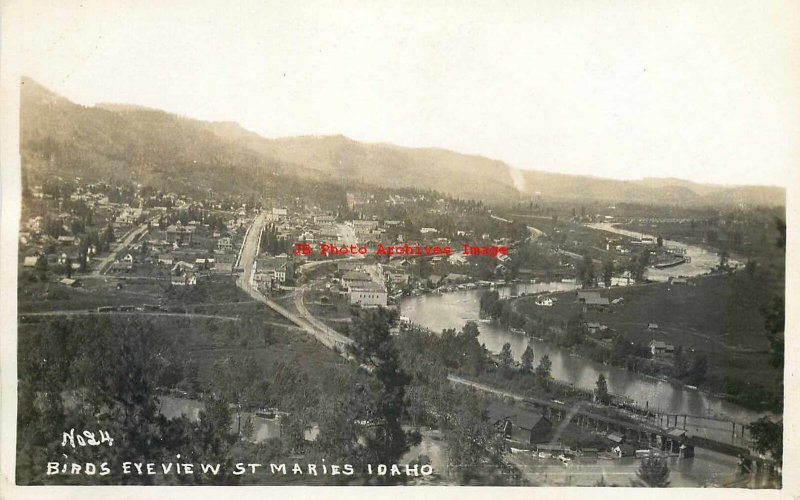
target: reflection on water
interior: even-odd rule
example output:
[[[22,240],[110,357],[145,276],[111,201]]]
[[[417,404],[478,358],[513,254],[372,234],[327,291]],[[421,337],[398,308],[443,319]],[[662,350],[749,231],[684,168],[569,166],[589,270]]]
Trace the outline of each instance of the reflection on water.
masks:
[[[606,366],[583,357],[573,356],[566,350],[547,342],[531,339],[523,335],[513,333],[495,322],[478,322],[480,333],[479,339],[490,352],[500,352],[504,343],[509,343],[515,358],[519,359],[528,345],[534,350],[535,365],[544,354],[548,354],[552,362],[551,374],[558,380],[571,383],[580,388],[593,390],[599,373],[605,374],[610,392],[620,395],[627,395],[641,405],[668,413],[727,418],[741,422],[748,422],[758,418],[758,414],[705,393],[612,366]],[[414,323],[438,332],[447,328],[460,329],[466,322],[479,320],[479,299],[484,290],[473,290],[405,298],[400,303],[402,313]],[[568,290],[570,285],[574,290],[575,284],[553,283],[553,290]],[[542,283],[534,285],[526,285],[537,291],[544,291],[550,285]],[[504,288],[502,294],[515,293]]]

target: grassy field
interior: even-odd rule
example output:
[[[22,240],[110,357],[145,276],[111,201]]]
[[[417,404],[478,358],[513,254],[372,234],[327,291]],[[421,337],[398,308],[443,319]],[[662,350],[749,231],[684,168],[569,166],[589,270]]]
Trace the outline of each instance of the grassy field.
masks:
[[[645,345],[656,339],[681,348],[686,352],[705,353],[709,358],[709,372],[722,376],[735,374],[740,377],[766,377],[777,380],[780,375],[768,365],[769,351],[761,308],[769,304],[773,293],[781,293],[782,284],[771,284],[742,272],[731,275],[710,276],[692,279],[685,285],[649,284],[600,290],[601,295],[610,299],[623,298],[622,303],[602,310],[589,309],[583,313],[584,305],[577,302],[575,292],[555,294],[558,299],[553,307],[535,306],[533,297],[525,297],[515,300],[515,310],[528,316],[547,320],[551,325],[564,326],[567,320],[582,313],[585,322],[597,322],[621,334],[625,339]],[[658,329],[648,329],[650,323],[658,324]]]
[[[333,390],[329,385],[337,371],[354,369],[344,359],[303,332],[289,325],[281,326],[285,321],[262,304],[254,302],[243,292],[237,288],[232,278],[215,276],[212,280],[192,287],[180,287],[165,291],[164,285],[150,281],[126,283],[121,290],[117,290],[115,281],[89,280],[84,288],[72,289],[59,285],[36,283],[25,285],[25,303],[20,302],[20,311],[45,310],[71,310],[90,309],[101,305],[164,304],[168,310],[209,315],[221,315],[220,319],[194,316],[162,316],[144,313],[137,315],[145,326],[152,329],[164,344],[174,345],[181,354],[181,363],[194,363],[201,386],[209,386],[214,376],[214,364],[222,359],[252,357],[271,379],[277,371],[289,367],[297,374],[305,374],[312,386]],[[41,328],[41,322],[53,320],[58,317],[36,317],[19,325],[19,336]],[[109,313],[97,316],[82,316],[82,321],[117,321],[132,317],[126,314]],[[57,300],[43,299],[52,287],[60,291]]]
[[[158,304],[169,306],[210,302],[221,302],[250,301],[249,297],[242,295],[236,287],[234,278],[226,275],[213,275],[198,279],[197,286],[183,287],[172,287],[167,280],[141,279],[133,279],[118,280],[113,278],[99,279],[83,279],[80,287],[72,288],[57,282],[20,282],[18,289],[18,311],[23,312],[94,309],[103,306]]]

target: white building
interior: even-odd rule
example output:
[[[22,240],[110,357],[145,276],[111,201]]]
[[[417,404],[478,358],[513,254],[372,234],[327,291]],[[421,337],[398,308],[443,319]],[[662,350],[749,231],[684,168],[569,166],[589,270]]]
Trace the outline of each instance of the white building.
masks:
[[[387,291],[382,285],[375,283],[364,283],[356,286],[350,286],[350,305],[359,305],[363,307],[376,307],[380,306],[387,307]]]
[[[227,252],[232,250],[232,245],[231,238],[227,237],[223,237],[218,240],[217,246],[218,250],[223,252]]]

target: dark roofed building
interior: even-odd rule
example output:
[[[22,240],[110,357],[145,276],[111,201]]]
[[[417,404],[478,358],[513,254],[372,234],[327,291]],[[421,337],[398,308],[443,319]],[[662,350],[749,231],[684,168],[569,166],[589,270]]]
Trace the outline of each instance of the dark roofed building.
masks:
[[[521,443],[532,444],[549,441],[552,431],[552,423],[542,414],[534,410],[521,407],[507,405],[500,403],[493,403],[489,410],[489,422],[507,439]]]

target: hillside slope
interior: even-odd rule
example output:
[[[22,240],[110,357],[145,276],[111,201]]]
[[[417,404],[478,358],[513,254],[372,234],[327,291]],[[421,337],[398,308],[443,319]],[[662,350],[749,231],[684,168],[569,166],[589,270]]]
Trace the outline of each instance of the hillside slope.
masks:
[[[619,201],[651,204],[714,205],[744,204],[783,205],[785,198],[784,188],[757,186],[732,187],[697,184],[676,179],[646,179],[639,181],[626,181],[516,169],[500,161],[438,149],[413,149],[384,144],[361,143],[342,136],[310,136],[273,139],[262,137],[232,122],[203,122],[139,106],[106,104],[90,107],[80,106],[52,92],[28,78],[23,78],[21,107],[21,147],[23,163],[33,182],[46,175],[67,175],[99,180],[130,179],[165,190],[188,189],[234,193],[263,193],[274,189],[278,178],[293,182],[348,186],[358,183],[390,188],[410,187],[436,190],[457,197],[480,199],[488,202],[530,198]]]

